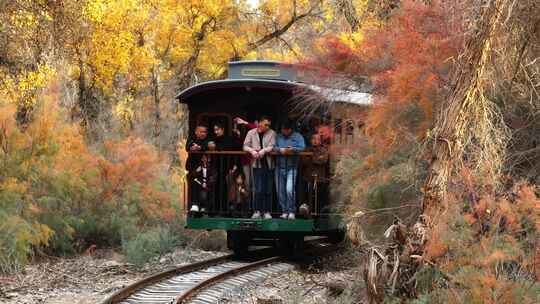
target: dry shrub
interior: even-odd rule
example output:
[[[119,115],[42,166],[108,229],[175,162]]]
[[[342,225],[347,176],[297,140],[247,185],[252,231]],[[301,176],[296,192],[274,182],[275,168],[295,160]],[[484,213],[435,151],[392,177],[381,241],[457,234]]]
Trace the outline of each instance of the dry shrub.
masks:
[[[219,230],[215,230],[213,231],[208,231],[194,232],[190,241],[188,245],[191,247],[203,250],[210,251],[226,251],[226,232]]]
[[[364,232],[369,239],[378,239],[397,215],[403,222],[412,224],[419,211],[415,207],[420,196],[420,181],[425,175],[424,166],[417,163],[417,156],[422,144],[433,124],[434,114],[448,92],[449,75],[452,56],[456,56],[460,37],[454,34],[460,25],[447,17],[448,3],[436,0],[432,5],[426,5],[418,1],[403,1],[400,8],[381,25],[367,31],[364,39],[356,44],[346,44],[336,37],[329,37],[323,53],[304,62],[305,66],[320,72],[314,79],[324,85],[345,89],[351,88],[370,89],[374,97],[374,102],[364,115],[364,137],[349,151],[343,151],[337,166],[335,178],[340,188],[338,200],[351,215],[360,209],[367,214],[361,218],[364,225],[373,230]],[[312,98],[308,96],[305,101],[320,107],[328,106]],[[329,77],[337,73],[343,77]]]
[[[470,172],[464,171],[459,181],[454,183],[445,208],[428,210],[433,216],[423,256],[425,260],[424,266],[435,265],[445,278],[445,288],[437,290],[437,286],[432,284],[421,291],[427,295],[453,302],[514,303],[535,303],[538,299],[538,292],[540,288],[537,263],[540,234],[540,213],[538,209],[540,199],[535,192],[535,187],[522,183],[517,183],[512,190],[503,195],[497,195],[493,188],[484,184],[481,178],[471,178]]]
[[[449,75],[452,57],[456,55],[459,44],[459,37],[453,33],[460,27],[447,17],[448,4],[441,1],[435,1],[430,6],[417,1],[403,1],[399,10],[380,26],[368,30],[365,38],[353,45],[347,44],[335,37],[328,37],[324,52],[304,61],[306,68],[319,72],[312,81],[319,82],[324,86],[346,89],[370,89],[374,97],[374,104],[366,113],[365,130],[367,138],[379,159],[384,159],[404,147],[417,143],[425,138],[429,129],[433,126],[434,114],[448,92]],[[307,108],[329,106],[321,103],[320,99],[304,96],[308,104]]]
[[[92,245],[103,246],[117,246],[133,237],[140,231],[165,224],[178,222],[179,200],[179,188],[168,171],[167,161],[159,156],[154,147],[137,138],[130,138],[120,141],[108,141],[101,147],[88,147],[78,125],[67,122],[65,113],[56,103],[53,95],[44,97],[43,103],[35,107],[33,120],[22,130],[14,119],[16,108],[10,105],[0,104],[0,217],[0,249],[1,271],[16,270],[27,261],[31,253],[44,251],[50,254],[61,254],[82,251]]]
[[[345,73],[352,71],[371,76],[377,100],[365,124],[370,146],[364,147],[354,160],[343,159],[338,175],[350,189],[347,193],[352,201],[362,201],[351,208],[355,211],[366,206],[368,188],[379,186],[397,177],[392,171],[405,159],[414,161],[415,143],[430,137],[444,154],[427,155],[427,161],[444,155],[448,161],[443,192],[449,187],[444,200],[425,209],[421,220],[405,229],[405,240],[398,238],[386,246],[372,249],[366,263],[368,287],[373,301],[383,301],[388,294],[417,298],[417,303],[448,302],[495,303],[520,302],[531,303],[539,301],[538,266],[538,189],[533,185],[538,183],[538,116],[538,34],[540,30],[539,7],[535,1],[511,1],[499,0],[480,5],[473,1],[436,1],[431,7],[405,0],[402,9],[389,19],[390,28],[383,24],[372,41],[369,37],[364,41],[363,57],[350,50],[351,55],[340,48],[335,52],[338,63],[346,63],[348,59],[355,61]],[[450,123],[448,137],[429,131],[434,124],[433,113],[449,104],[442,103],[450,88],[455,88],[460,79],[465,79],[454,97],[460,107],[441,112],[441,121],[453,122],[446,113],[454,113],[457,123]],[[366,233],[361,228],[374,226],[362,215],[363,224],[355,217],[352,236],[360,245]],[[420,169],[417,175],[409,174],[411,186],[422,180],[425,173],[421,162],[413,164]],[[419,242],[415,229],[423,227],[425,240]],[[392,275],[399,259],[398,278]],[[446,171],[434,165],[431,170]],[[454,63],[455,74],[448,73]],[[469,41],[463,53],[463,41]],[[322,60],[332,66],[333,60]]]
[[[517,183],[510,192],[504,195],[496,195],[492,187],[484,187],[480,178],[471,178],[468,172],[463,172],[464,176],[454,182],[444,207],[429,209],[430,217],[423,215],[417,223],[408,227],[396,221],[384,234],[393,241],[383,246],[375,246],[367,249],[365,277],[369,300],[374,303],[379,303],[396,297],[415,298],[414,303],[537,303],[540,289],[538,265],[538,258],[540,235],[540,198],[536,193],[536,188],[524,183]]]
[[[145,143],[141,139],[135,138],[128,138],[120,142],[106,141],[105,146],[104,157],[99,159],[97,167],[99,171],[99,177],[101,192],[98,196],[104,201],[109,201],[117,204],[119,201],[113,198],[122,197],[135,185],[139,188],[138,191],[140,203],[138,207],[142,210],[142,221],[147,222],[152,221],[157,222],[162,221],[169,222],[173,220],[175,216],[175,206],[170,203],[175,201],[173,195],[178,194],[168,189],[159,189],[159,177],[167,175],[167,169],[166,162],[160,159],[155,148]],[[115,207],[122,207],[117,205]]]

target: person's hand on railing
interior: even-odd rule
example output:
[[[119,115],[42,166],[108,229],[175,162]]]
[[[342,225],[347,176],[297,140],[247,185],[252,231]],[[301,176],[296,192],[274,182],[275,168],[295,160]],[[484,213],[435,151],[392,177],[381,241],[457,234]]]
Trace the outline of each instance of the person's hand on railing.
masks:
[[[291,146],[289,146],[285,148],[280,148],[279,151],[280,154],[287,155],[291,154],[295,151],[294,150]]]
[[[193,143],[190,147],[190,151],[199,151],[201,150],[201,146],[197,145],[199,144]]]

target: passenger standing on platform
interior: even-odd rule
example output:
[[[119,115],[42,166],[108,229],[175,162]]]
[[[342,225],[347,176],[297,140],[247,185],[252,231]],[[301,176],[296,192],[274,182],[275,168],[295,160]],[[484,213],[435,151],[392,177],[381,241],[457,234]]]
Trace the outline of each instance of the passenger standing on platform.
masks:
[[[248,131],[257,128],[258,124],[258,120],[251,123],[239,117],[233,119],[234,124],[233,131],[233,145],[238,146],[242,150],[243,145],[245,138],[247,132],[243,132],[239,126],[243,126]],[[252,174],[252,167],[251,169],[252,160],[249,155],[242,155],[240,158],[240,165],[242,168],[245,178],[245,183],[247,188],[251,190]]]
[[[214,166],[217,171],[217,181],[215,189],[216,194],[215,195],[216,199],[213,205],[220,211],[227,211],[227,196],[228,188],[226,182],[225,182],[228,170],[238,164],[238,156],[224,155],[214,155]],[[213,141],[215,145],[215,149],[218,151],[230,151],[234,149],[233,144],[232,137],[225,134],[225,128],[223,124],[219,123],[215,123],[213,127],[214,134]]]
[[[254,212],[252,218],[256,219],[261,218],[261,213],[266,220],[272,218],[270,213],[271,209],[272,184],[274,164],[272,157],[268,154],[273,150],[276,140],[276,133],[270,128],[271,120],[268,116],[262,116],[259,121],[257,128],[248,131],[244,142],[243,149],[251,154],[253,160],[251,166],[253,171],[254,195],[253,208]]]
[[[243,215],[246,210],[248,209],[250,193],[245,183],[245,177],[242,171],[235,166],[229,173],[226,178],[228,186],[228,196],[229,210],[232,216],[235,217]]]
[[[281,127],[281,132],[277,137],[277,142],[274,150],[282,155],[276,157],[276,167],[275,171],[277,187],[277,192],[279,204],[282,210],[281,219],[295,219],[296,205],[296,183],[299,161],[299,156],[295,154],[304,150],[305,148],[305,142],[303,136],[294,130],[294,124],[288,120]]]
[[[213,200],[213,195],[215,191],[214,186],[216,181],[217,174],[215,170],[211,165],[209,155],[202,154],[201,161],[199,165],[192,173],[194,189],[196,199],[192,206],[190,210],[192,212],[198,212],[205,213],[210,206],[210,204]]]
[[[194,136],[189,137],[186,143],[186,151],[190,152],[203,151],[208,151],[208,130],[206,126],[202,125],[198,125],[195,129]],[[200,162],[201,158],[201,154],[191,155],[191,153],[186,161],[186,167],[187,171],[193,170],[196,165]]]
[[[300,216],[309,217],[312,209],[316,212],[320,212],[322,203],[328,203],[328,192],[329,174],[328,170],[329,156],[329,150],[328,145],[324,144],[320,134],[312,134],[310,142],[311,146],[305,151],[313,153],[311,157],[302,158],[302,181],[303,185],[301,188],[305,192],[302,199],[307,203],[302,204],[299,209]]]
[[[225,134],[225,130],[224,125],[220,123],[216,123],[214,126],[214,136],[215,134],[214,140],[213,140],[216,146],[216,150],[220,151],[231,150],[233,149],[233,145],[232,138],[229,136]]]
[[[195,154],[189,153],[186,162],[185,167],[188,173],[187,177],[189,186],[188,189],[189,192],[188,195],[191,205],[190,211],[199,212],[198,202],[198,192],[193,190],[193,189],[197,188],[196,182],[194,180],[194,176],[195,170],[200,163],[202,154]],[[186,143],[185,149],[189,152],[202,152],[208,150],[208,130],[206,126],[202,125],[197,125],[193,135],[189,137]]]

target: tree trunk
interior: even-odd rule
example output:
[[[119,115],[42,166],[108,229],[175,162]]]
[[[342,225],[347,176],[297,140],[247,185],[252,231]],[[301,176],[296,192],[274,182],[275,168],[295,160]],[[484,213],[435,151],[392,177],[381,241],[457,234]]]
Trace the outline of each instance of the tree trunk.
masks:
[[[78,91],[78,106],[80,110],[81,114],[81,124],[86,134],[87,138],[94,140],[98,140],[99,136],[98,127],[98,120],[100,112],[101,106],[100,101],[96,98],[95,98],[91,92],[91,88],[88,87],[86,78],[85,69],[85,65],[82,59],[79,59],[79,68]]]
[[[159,88],[159,71],[157,71],[155,65],[152,70],[152,87],[154,103],[154,132],[153,136],[156,143],[159,147],[159,139],[161,131],[161,116]]]
[[[445,198],[449,179],[457,167],[461,164],[464,149],[467,144],[471,134],[475,133],[473,119],[477,119],[474,115],[479,107],[485,106],[481,98],[483,73],[491,48],[491,35],[498,22],[501,0],[492,2],[479,10],[478,21],[476,25],[477,31],[469,36],[466,41],[464,51],[461,55],[453,79],[455,79],[454,85],[451,95],[437,117],[431,138],[432,143],[428,174],[423,189],[423,200],[422,204],[424,211],[430,208],[439,206]]]

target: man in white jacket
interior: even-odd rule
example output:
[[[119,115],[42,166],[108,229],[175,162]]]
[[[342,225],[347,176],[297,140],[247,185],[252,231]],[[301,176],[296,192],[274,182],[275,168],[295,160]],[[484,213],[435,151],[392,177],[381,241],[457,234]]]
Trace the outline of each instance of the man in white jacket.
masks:
[[[272,217],[270,213],[272,201],[271,202],[274,162],[272,158],[269,154],[273,149],[276,141],[276,133],[270,128],[271,120],[268,116],[262,116],[259,121],[257,128],[249,131],[246,136],[242,150],[249,152],[252,158],[254,196],[253,207],[254,212],[252,218],[259,219],[263,213],[264,219],[271,219]]]

